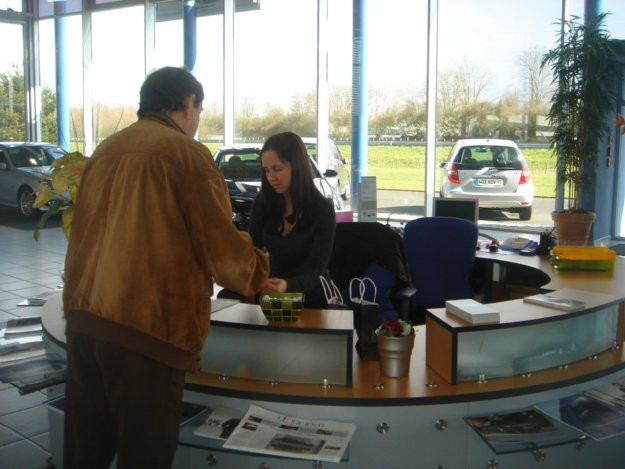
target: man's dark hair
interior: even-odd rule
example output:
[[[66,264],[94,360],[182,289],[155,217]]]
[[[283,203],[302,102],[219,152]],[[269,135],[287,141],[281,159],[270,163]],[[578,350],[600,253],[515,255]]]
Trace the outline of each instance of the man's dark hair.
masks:
[[[143,117],[147,114],[153,112],[167,112],[176,111],[184,109],[184,100],[188,95],[195,94],[194,106],[197,107],[202,104],[204,97],[203,88],[201,84],[186,68],[172,67],[168,66],[157,70],[149,74],[146,78],[140,90],[140,102],[137,114],[139,118]]]

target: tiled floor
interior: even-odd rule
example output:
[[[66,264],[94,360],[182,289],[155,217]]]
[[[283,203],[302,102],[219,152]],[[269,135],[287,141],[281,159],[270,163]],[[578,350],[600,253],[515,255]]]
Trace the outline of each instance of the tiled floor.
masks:
[[[35,241],[32,235],[35,222],[20,220],[11,209],[0,208],[0,323],[15,317],[33,316],[41,314],[41,307],[19,307],[15,305],[24,298],[55,288],[61,281],[59,273],[63,265],[67,243],[60,229],[60,219],[53,220],[41,233],[39,242]],[[13,385],[0,383],[0,469],[40,469],[53,467],[48,462],[50,447],[48,428],[47,411],[43,403],[47,398],[44,392],[37,392],[21,395]]]

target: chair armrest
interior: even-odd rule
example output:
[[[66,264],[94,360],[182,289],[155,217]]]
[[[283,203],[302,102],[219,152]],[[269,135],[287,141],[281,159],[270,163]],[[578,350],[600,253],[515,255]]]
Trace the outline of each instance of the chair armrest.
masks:
[[[396,308],[397,312],[402,319],[407,320],[409,319],[410,301],[416,292],[415,288],[411,286],[403,286],[405,287],[394,288],[389,294],[389,298]]]

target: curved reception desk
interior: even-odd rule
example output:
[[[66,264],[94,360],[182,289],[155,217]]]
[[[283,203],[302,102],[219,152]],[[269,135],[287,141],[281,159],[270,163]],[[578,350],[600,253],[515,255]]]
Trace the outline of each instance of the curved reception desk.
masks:
[[[417,326],[409,376],[398,379],[381,376],[378,361],[361,361],[353,351],[353,333],[350,312],[335,310],[305,310],[299,322],[267,324],[256,306],[238,304],[221,309],[212,316],[212,326],[202,358],[203,371],[187,375],[185,400],[215,408],[224,406],[244,413],[252,404],[274,412],[301,419],[338,421],[355,424],[356,430],[340,462],[320,462],[313,455],[300,459],[224,449],[222,440],[194,436],[193,429],[204,421],[202,415],[182,427],[174,467],[273,468],[479,468],[625,468],[625,435],[598,440],[579,435],[557,443],[528,445],[514,452],[495,452],[467,423],[465,418],[511,412],[580,393],[625,378],[625,355],[623,351],[623,302],[625,298],[625,259],[618,258],[614,272],[555,271],[545,259],[481,253],[478,260],[496,268],[493,280],[505,282],[505,269],[519,268],[544,274],[542,288],[564,296],[581,295],[587,308],[572,314],[525,303],[520,299],[492,303],[501,315],[499,324],[473,326],[439,310],[429,310],[425,326]],[[53,346],[63,346],[60,303],[44,306],[44,325]],[[51,421],[51,433],[63,430]]]

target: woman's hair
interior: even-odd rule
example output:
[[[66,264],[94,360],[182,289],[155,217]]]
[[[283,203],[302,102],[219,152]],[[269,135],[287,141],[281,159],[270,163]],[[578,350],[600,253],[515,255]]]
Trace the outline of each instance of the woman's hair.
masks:
[[[283,132],[269,137],[265,142],[260,153],[262,160],[262,154],[267,151],[272,150],[276,152],[280,160],[290,163],[291,169],[291,179],[290,192],[293,209],[292,213],[287,220],[293,224],[297,220],[299,227],[307,225],[307,215],[311,214],[309,209],[315,199],[319,197],[323,197],[314,184],[313,175],[310,159],[302,139],[296,134],[292,132]],[[285,204],[284,196],[277,193],[269,183],[264,169],[261,173],[261,189],[256,199],[261,205],[261,214],[271,228],[280,231],[282,227]]]
[[[191,94],[195,94],[194,107],[201,106],[204,99],[204,94],[202,85],[186,68],[170,67],[164,67],[149,74],[142,85],[140,91],[140,98],[139,109],[137,113],[139,118],[143,117],[147,114],[153,112],[167,112],[176,111],[184,109],[184,99]]]

